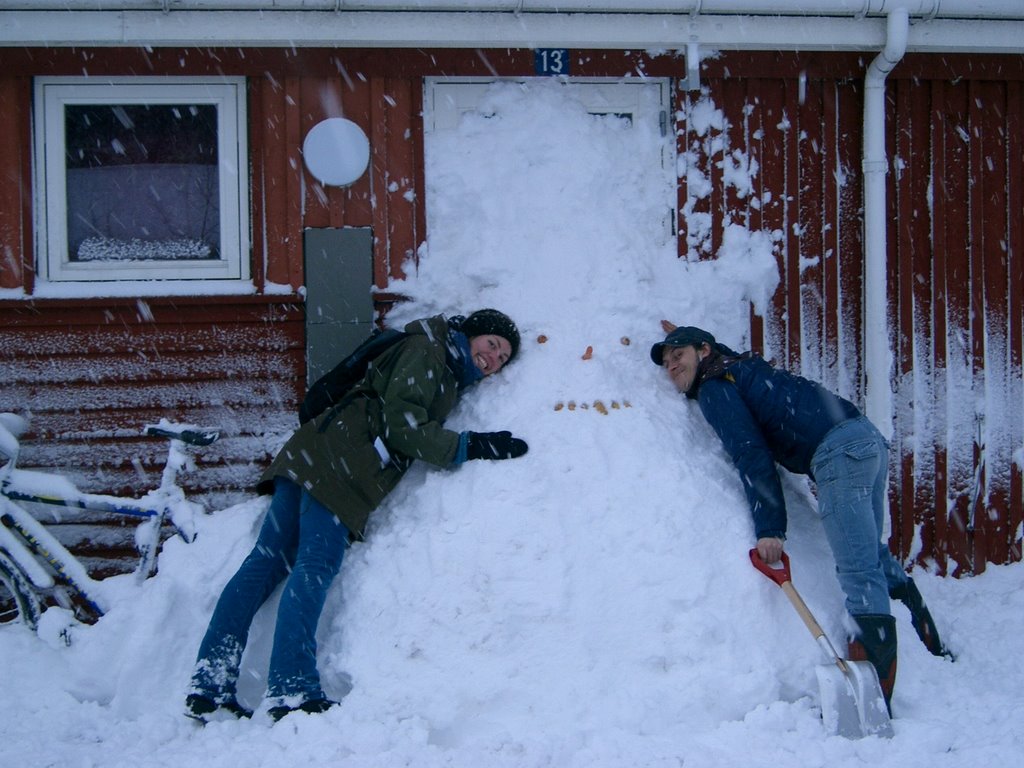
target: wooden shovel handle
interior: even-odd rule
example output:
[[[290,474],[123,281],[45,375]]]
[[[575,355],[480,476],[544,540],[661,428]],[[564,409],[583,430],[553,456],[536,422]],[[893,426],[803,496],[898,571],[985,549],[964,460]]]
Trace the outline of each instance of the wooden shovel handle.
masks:
[[[749,555],[754,567],[780,586],[804,623],[821,648],[827,658],[834,662],[845,672],[846,668],[844,661],[840,657],[798,592],[791,581],[789,556],[783,551],[781,565],[770,565],[764,562],[755,548],[750,550]]]
[[[791,582],[790,559],[784,551],[781,557],[781,565],[767,564],[760,556],[756,548],[752,548],[749,553],[751,561],[756,569],[780,586],[815,639],[825,634]]]
[[[791,582],[787,581],[780,586],[794,607],[808,629],[816,640],[824,635],[824,632]]]

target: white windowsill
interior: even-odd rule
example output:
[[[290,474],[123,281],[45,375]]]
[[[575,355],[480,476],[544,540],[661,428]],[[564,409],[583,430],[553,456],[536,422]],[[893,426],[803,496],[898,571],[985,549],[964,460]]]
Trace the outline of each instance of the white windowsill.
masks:
[[[183,281],[124,281],[73,283],[50,282],[40,280],[35,285],[34,291],[30,296],[19,289],[0,292],[0,298],[47,299],[129,297],[253,295],[256,291],[254,284],[249,280]]]

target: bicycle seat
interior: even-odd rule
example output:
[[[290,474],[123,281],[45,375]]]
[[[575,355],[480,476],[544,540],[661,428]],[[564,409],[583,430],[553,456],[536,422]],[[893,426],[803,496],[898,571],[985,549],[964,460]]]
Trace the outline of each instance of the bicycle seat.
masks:
[[[163,424],[159,425],[148,425],[145,429],[145,434],[149,436],[178,440],[194,446],[205,446],[211,444],[219,438],[219,430],[212,429],[201,429],[170,424]]]

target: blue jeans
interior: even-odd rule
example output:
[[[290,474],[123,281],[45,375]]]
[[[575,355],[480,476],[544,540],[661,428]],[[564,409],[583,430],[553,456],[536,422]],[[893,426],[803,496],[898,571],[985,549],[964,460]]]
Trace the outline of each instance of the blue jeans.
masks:
[[[818,488],[819,513],[836,562],[838,579],[846,597],[846,608],[851,615],[890,614],[889,589],[907,582],[907,576],[888,548],[887,543],[882,541],[889,452],[886,440],[869,420],[862,416],[839,424],[827,433],[812,458],[811,469]]]
[[[316,630],[329,587],[340,568],[350,533],[337,517],[294,483],[277,478],[271,503],[254,547],[221,594],[200,648],[192,681],[192,690],[222,704],[236,696],[240,663],[254,615],[281,581],[286,580],[277,614],[268,678],[268,696],[274,699],[298,697],[292,704],[324,697],[316,664]]]

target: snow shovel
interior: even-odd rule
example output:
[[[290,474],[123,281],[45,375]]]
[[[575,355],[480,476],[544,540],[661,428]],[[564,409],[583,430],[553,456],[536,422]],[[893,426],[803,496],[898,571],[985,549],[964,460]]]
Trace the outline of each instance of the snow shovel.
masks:
[[[770,565],[764,562],[755,549],[750,549],[750,559],[756,569],[780,586],[815,639],[829,663],[817,666],[816,671],[819,684],[823,722],[829,734],[853,739],[873,735],[892,737],[893,730],[876,671],[869,661],[852,661],[840,657],[791,582],[788,554],[783,553],[781,564]]]

